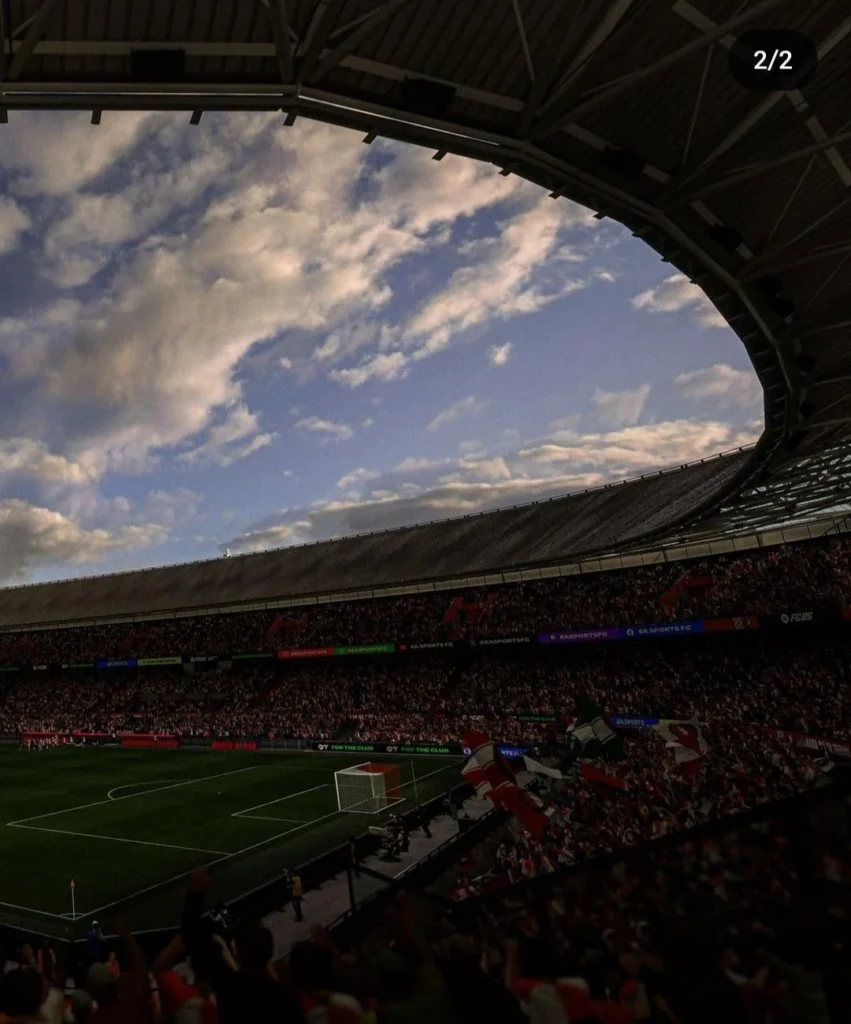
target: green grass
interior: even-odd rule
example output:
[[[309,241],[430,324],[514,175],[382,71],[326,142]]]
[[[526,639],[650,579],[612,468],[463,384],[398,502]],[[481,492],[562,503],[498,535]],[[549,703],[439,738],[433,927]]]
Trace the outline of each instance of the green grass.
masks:
[[[32,753],[5,746],[0,749],[0,923],[70,938],[79,936],[95,915],[105,924],[119,914],[135,929],[169,927],[178,922],[187,873],[199,865],[210,865],[216,900],[230,900],[280,876],[284,867],[294,867],[330,849],[379,820],[374,816],[337,813],[333,772],[368,759],[364,754],[219,752],[183,750],[60,749]],[[414,805],[414,775],[419,801],[430,798],[459,782],[459,758],[422,756],[412,759],[372,757],[400,765],[406,807]],[[71,920],[71,878],[76,881],[76,921]]]

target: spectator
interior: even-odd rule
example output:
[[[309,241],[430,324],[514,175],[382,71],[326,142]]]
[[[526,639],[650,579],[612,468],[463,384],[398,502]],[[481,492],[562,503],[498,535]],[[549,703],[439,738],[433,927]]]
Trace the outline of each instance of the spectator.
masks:
[[[334,991],[334,958],[330,948],[314,939],[296,944],[290,953],[290,967],[295,985],[300,994],[307,1024],[360,1024],[363,1011],[361,1004],[354,997]]]
[[[192,876],[183,916],[182,937],[198,977],[209,982],[215,996],[222,1024],[239,1024],[244,1021],[267,1020],[288,1024],[305,1020],[303,1011],[296,996],[281,983],[272,966],[273,942],[270,932],[257,924],[240,929],[235,938],[236,957],[232,958],[222,940],[217,938],[203,917],[205,894],[211,885],[205,869],[198,869]]]

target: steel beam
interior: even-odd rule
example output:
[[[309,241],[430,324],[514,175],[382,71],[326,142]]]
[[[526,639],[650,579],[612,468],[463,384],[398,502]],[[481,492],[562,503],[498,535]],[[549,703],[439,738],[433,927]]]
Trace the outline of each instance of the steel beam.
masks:
[[[352,53],[360,43],[369,37],[377,26],[392,17],[416,0],[387,0],[380,7],[376,8],[374,12],[319,61],[318,66],[309,73],[302,73],[302,80],[316,83],[341,62],[343,58]]]
[[[57,5],[58,0],[44,0],[41,6],[30,21],[26,34],[12,60],[8,73],[9,79],[13,81],[19,78],[33,54],[36,46],[43,34],[45,26],[50,15]]]
[[[804,147],[792,150],[770,159],[755,162],[727,172],[722,172],[720,177],[716,176],[704,186],[695,186],[693,191],[682,195],[674,194],[669,201],[660,203],[660,209],[665,211],[687,205],[695,201],[705,201],[706,197],[726,189],[731,186],[769,172],[779,167],[836,146],[851,139],[851,131],[844,131]]]
[[[277,61],[282,82],[287,85],[292,83],[294,79],[293,45],[287,11],[286,0],[268,0],[268,8],[271,21]]]
[[[774,8],[789,0],[763,0],[728,20],[711,31],[644,67],[604,85],[589,98],[567,111],[542,118],[532,129],[531,136],[536,139],[544,138],[585,116],[626,90],[691,56],[766,14]]]

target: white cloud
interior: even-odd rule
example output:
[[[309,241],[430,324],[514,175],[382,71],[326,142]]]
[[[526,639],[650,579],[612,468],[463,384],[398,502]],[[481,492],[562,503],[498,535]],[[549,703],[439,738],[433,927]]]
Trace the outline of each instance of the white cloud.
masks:
[[[636,424],[640,418],[645,406],[651,388],[650,384],[644,384],[635,389],[616,392],[608,392],[598,389],[594,392],[593,401],[601,424],[613,428],[617,428]]]
[[[277,434],[260,432],[258,416],[254,413],[250,412],[244,403],[236,403],[229,408],[226,419],[221,423],[210,428],[205,442],[197,447],[179,455],[178,459],[185,462],[208,462],[226,467],[268,445],[276,438]]]
[[[591,227],[595,223],[591,211],[570,202],[554,202],[545,196],[502,225],[500,237],[475,247],[476,262],[470,263],[455,271],[444,289],[427,301],[404,327],[404,344],[418,346],[412,358],[420,360],[446,348],[457,334],[495,319],[504,319],[524,313],[532,313],[571,291],[587,287],[590,281],[580,280],[561,281],[557,287],[545,287],[536,282],[536,274],[556,250],[561,232],[570,228]]]
[[[513,346],[511,342],[507,342],[503,344],[491,346],[488,351],[488,357],[491,365],[500,367],[506,365],[510,358]]]
[[[741,428],[713,420],[676,420],[600,433],[581,433],[566,429],[504,456],[437,459],[409,456],[389,473],[358,482],[374,484],[362,493],[273,516],[227,543],[235,550],[255,550],[407,525],[538,500],[648,473],[704,458],[723,450],[752,443],[760,433],[758,421]],[[355,481],[344,478],[340,483],[347,485]]]
[[[0,166],[11,172],[13,188],[21,194],[70,194],[93,180],[110,168],[148,132],[162,123],[162,116],[143,113],[106,114],[100,126],[91,126],[88,113],[53,113],[29,112],[26,116],[16,117],[4,130],[4,143],[0,150]]]
[[[352,388],[356,388],[371,380],[376,380],[387,382],[395,380],[407,375],[407,358],[404,353],[398,351],[390,353],[380,353],[362,363],[357,367],[339,370],[332,370],[329,375],[333,380],[344,383]]]
[[[167,537],[167,529],[160,524],[146,523],[125,526],[114,532],[103,529],[84,529],[77,520],[57,511],[33,505],[20,499],[0,500],[0,579],[9,582],[24,582],[35,570],[62,564],[82,565],[96,561],[111,553],[136,549],[164,541]]]
[[[469,396],[456,402],[439,412],[427,425],[427,430],[433,432],[463,417],[476,414],[484,405],[474,396]]]
[[[21,237],[31,227],[31,220],[26,211],[12,198],[0,196],[0,256],[6,255],[14,251],[17,247]]]
[[[416,148],[382,144],[394,156],[379,172],[369,169],[369,199],[362,198],[367,152],[358,134],[305,121],[283,130],[274,115],[210,116],[212,142],[190,142],[184,118],[113,114],[91,133],[77,118],[37,119],[3,156],[22,190],[48,192],[67,205],[54,230],[52,257],[65,283],[80,282],[94,269],[108,266],[107,286],[90,299],[66,304],[61,325],[37,310],[6,328],[0,340],[17,382],[29,387],[46,429],[56,433],[54,448],[71,461],[90,460],[100,471],[142,471],[203,432],[216,414],[243,400],[236,369],[256,345],[285,336],[289,350],[275,353],[294,367],[309,364],[314,339],[371,319],[391,298],[386,276],[402,259],[435,246],[439,230],[496,203],[537,193],[531,185],[470,161],[451,157],[437,165]],[[99,177],[144,137],[154,155],[139,155],[138,168],[119,191],[105,189]],[[399,354],[384,351],[339,379],[355,387],[362,377],[389,378],[404,371]],[[392,345],[392,330],[373,327],[346,335],[352,345],[362,336]],[[213,195],[200,215],[186,204],[209,184]],[[139,243],[136,233],[149,231],[154,209],[160,232]],[[70,143],[66,153],[47,138],[56,126],[56,139]],[[75,132],[84,140],[79,161]],[[171,156],[170,141],[183,156]],[[85,416],[78,405],[86,395]]]
[[[363,468],[358,468],[342,476],[337,483],[337,487],[342,490],[346,490],[355,486],[360,485],[370,480],[375,479],[380,476],[380,473]]]
[[[723,328],[729,326],[701,289],[681,274],[674,274],[664,279],[660,284],[637,295],[630,301],[636,309],[652,313],[671,313],[686,310],[693,311],[699,325],[708,328]]]
[[[97,478],[99,470],[96,464],[90,460],[74,461],[48,451],[40,441],[27,438],[9,438],[0,441],[0,475],[16,475],[28,477],[46,483],[76,485],[89,483]]]
[[[720,409],[736,406],[759,410],[763,401],[763,394],[761,385],[753,370],[737,370],[726,364],[715,364],[708,368],[679,374],[674,378],[674,382],[686,396],[695,400],[715,399]]]
[[[295,427],[300,430],[321,435],[324,442],[329,440],[342,441],[351,439],[354,435],[354,431],[350,426],[314,416],[301,419],[295,423]]]

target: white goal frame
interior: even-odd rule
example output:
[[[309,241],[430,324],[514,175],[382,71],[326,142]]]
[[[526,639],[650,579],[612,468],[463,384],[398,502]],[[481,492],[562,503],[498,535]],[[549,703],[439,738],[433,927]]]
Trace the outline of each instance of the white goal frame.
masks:
[[[379,771],[368,771],[373,762],[364,762],[357,765],[335,771],[334,776],[338,812],[349,813],[375,815],[404,802],[405,798],[400,796],[393,800],[388,799],[386,773]],[[371,779],[370,788],[370,795],[366,800],[358,802],[370,805],[362,808],[357,804],[345,807],[341,799],[340,776],[347,777],[367,778]],[[400,791],[402,786],[400,779]]]

